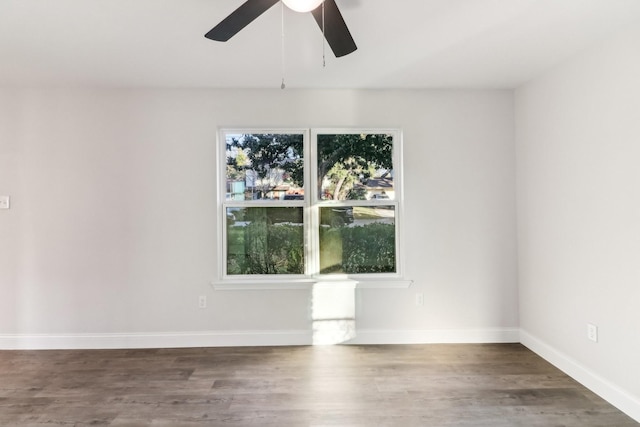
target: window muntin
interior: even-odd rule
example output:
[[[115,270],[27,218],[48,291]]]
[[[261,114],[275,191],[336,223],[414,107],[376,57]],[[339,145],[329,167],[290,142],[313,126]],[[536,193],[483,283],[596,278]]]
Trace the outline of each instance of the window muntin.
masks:
[[[313,131],[310,144],[307,131],[221,131],[226,169],[221,175],[224,185],[221,201],[224,213],[222,270],[224,279],[273,279],[279,276],[284,280],[320,275],[341,275],[375,277],[396,277],[400,275],[399,239],[400,235],[399,211],[401,198],[400,183],[393,168],[398,169],[401,142],[398,131],[371,132],[337,131]]]

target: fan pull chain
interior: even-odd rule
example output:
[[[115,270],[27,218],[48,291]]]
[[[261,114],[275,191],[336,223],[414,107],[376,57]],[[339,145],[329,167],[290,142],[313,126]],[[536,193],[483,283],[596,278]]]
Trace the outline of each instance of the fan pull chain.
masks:
[[[323,0],[322,5],[322,43],[323,41],[322,48],[322,56],[323,68],[325,68],[326,67],[325,56],[326,36],[325,38],[325,3]]]
[[[284,21],[285,7],[283,2],[281,2],[281,74],[282,76],[281,89],[286,89],[285,80],[285,40]]]

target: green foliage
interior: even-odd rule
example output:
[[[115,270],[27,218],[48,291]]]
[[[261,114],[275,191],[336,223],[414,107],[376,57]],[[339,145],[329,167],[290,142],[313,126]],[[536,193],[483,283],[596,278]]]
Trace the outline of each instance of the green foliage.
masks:
[[[326,178],[332,183],[327,190],[331,193],[331,198],[335,200],[344,200],[349,194],[352,188],[359,182],[363,182],[374,175],[375,171],[380,168],[393,170],[393,136],[384,134],[320,134],[317,141],[318,149],[318,183],[321,187]]]
[[[227,265],[227,273],[231,275],[258,274],[304,274],[304,262],[303,227],[299,225],[283,224],[268,224],[264,221],[255,221],[245,226],[228,226],[227,231],[228,250]],[[325,274],[338,273],[351,274],[374,273],[388,273],[396,271],[395,245],[395,226],[391,224],[374,223],[353,227],[320,227],[320,241],[321,257],[337,256],[336,261],[323,266],[321,273]]]
[[[303,244],[304,238],[302,225],[280,224],[270,224],[264,221],[254,221],[245,226],[227,226],[227,273],[231,275],[244,274],[304,274],[304,248]]]
[[[367,200],[366,196],[367,192],[365,187],[360,185],[359,186],[355,186],[351,188],[348,192],[347,197],[348,200]]]
[[[395,246],[395,226],[391,224],[374,223],[361,226],[332,228],[320,227],[320,246],[321,257],[330,257],[336,253],[336,244],[341,246],[341,262],[325,263],[321,260],[322,268],[321,273],[325,274],[332,273],[358,274],[363,273],[387,273],[396,271]]]
[[[318,151],[319,163],[325,163],[330,166],[337,162],[346,163],[350,160],[354,161],[353,165],[366,169],[371,162],[379,167],[392,169],[392,157],[393,141],[391,135],[381,134],[324,134],[318,136]]]

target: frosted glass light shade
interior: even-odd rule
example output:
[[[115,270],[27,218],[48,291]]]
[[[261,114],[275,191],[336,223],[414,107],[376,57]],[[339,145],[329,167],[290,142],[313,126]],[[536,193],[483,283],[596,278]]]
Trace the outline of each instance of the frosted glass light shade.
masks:
[[[286,6],[293,10],[297,12],[309,12],[315,9],[322,4],[323,0],[282,0]]]

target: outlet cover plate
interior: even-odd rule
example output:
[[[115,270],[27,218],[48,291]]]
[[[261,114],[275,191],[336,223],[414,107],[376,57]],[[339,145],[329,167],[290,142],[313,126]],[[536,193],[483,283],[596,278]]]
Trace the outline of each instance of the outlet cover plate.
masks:
[[[588,323],[587,328],[587,338],[592,341],[594,342],[598,342],[598,329],[596,325]]]
[[[0,196],[0,209],[9,209],[10,207],[10,196]]]
[[[200,309],[203,309],[207,307],[207,297],[205,296],[199,296],[198,301],[198,305]]]

